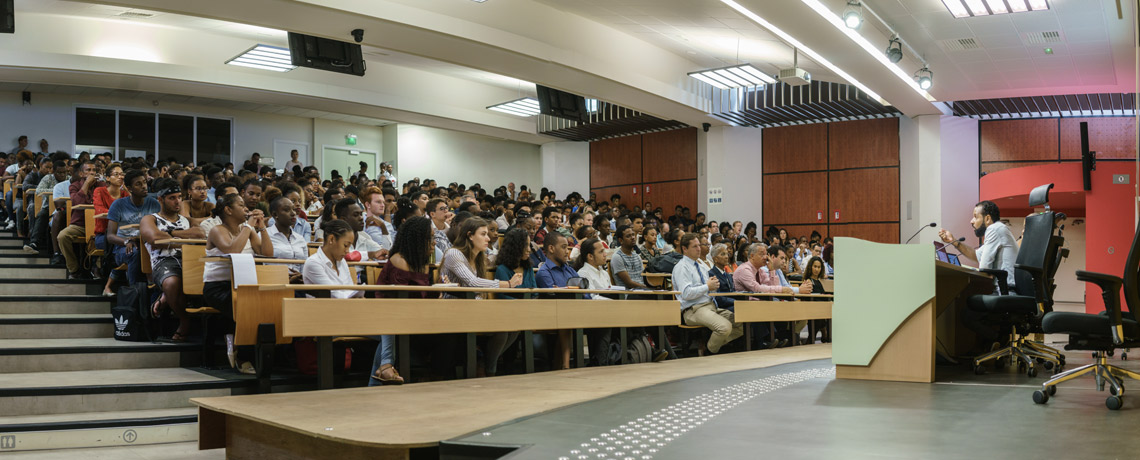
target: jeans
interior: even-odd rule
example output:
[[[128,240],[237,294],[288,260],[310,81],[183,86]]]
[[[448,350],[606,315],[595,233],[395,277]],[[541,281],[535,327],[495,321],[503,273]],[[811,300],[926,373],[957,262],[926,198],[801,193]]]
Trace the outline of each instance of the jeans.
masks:
[[[47,241],[46,237],[47,231],[47,223],[49,219],[48,208],[42,208],[36,212],[33,202],[28,208],[29,221],[30,225],[30,230],[27,236],[27,243],[35,243],[39,246],[44,245]]]
[[[145,281],[141,269],[141,259],[138,251],[146,249],[139,248],[135,248],[135,252],[131,254],[127,254],[125,246],[115,246],[113,252],[115,259],[117,265],[127,264],[127,276],[128,282],[132,284]]]
[[[371,375],[376,375],[377,371],[384,365],[388,365],[393,364],[394,360],[393,358],[394,352],[393,350],[395,337],[391,335],[385,335],[381,336],[373,336],[369,337],[380,341],[375,353]],[[382,385],[380,381],[370,378],[367,386],[377,386]]]

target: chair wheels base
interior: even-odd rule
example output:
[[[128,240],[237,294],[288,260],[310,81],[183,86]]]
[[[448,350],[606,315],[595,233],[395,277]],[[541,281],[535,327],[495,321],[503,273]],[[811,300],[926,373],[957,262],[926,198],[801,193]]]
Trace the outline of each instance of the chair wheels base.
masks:
[[[1028,377],[1036,377],[1038,374],[1038,370],[1036,366],[1030,366],[1027,372]]]
[[[1111,410],[1118,410],[1122,408],[1123,404],[1123,400],[1121,396],[1111,396],[1106,399],[1106,407]]]
[[[1033,394],[1033,401],[1037,404],[1046,404],[1049,399],[1049,394],[1044,391],[1040,390],[1036,390]]]
[[[1049,396],[1053,396],[1057,393],[1056,385],[1050,385],[1052,386],[1048,386],[1046,392],[1047,392]]]
[[[980,364],[976,364],[973,368],[974,373],[977,375],[982,375],[986,373],[986,371],[984,367]]]

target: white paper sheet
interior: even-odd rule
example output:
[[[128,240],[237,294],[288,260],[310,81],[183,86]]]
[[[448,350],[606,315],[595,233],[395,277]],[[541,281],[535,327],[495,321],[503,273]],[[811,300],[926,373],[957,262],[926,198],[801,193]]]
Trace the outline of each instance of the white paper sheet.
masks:
[[[233,274],[232,279],[234,288],[243,285],[253,285],[257,284],[257,274],[253,254],[228,254],[231,259]]]

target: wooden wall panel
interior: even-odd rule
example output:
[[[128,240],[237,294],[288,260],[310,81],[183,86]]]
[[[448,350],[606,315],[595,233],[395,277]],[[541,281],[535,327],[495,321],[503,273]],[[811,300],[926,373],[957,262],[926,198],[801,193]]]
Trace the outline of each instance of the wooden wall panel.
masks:
[[[830,172],[829,187],[830,198],[829,202],[831,214],[827,216],[829,223],[835,223],[833,211],[840,210],[840,223],[857,222],[886,222],[899,220],[899,168],[878,168],[876,169],[861,169]]]
[[[989,120],[980,122],[979,129],[981,161],[1013,161],[1036,160],[1058,160],[1058,119],[1049,119]]]
[[[647,184],[642,187],[642,201],[651,201],[654,208],[661,207],[665,218],[673,215],[675,206],[679,205],[690,208],[691,215],[695,216],[699,212],[697,206],[697,180],[693,180]]]
[[[598,201],[608,201],[615,192],[622,196],[622,203],[630,209],[634,206],[642,206],[643,202],[642,194],[640,184],[636,185],[595,188],[591,188],[591,192],[596,193]],[[635,188],[639,189],[636,194],[632,193]]]
[[[828,123],[829,164],[830,170],[854,168],[892,166],[899,166],[899,119],[887,118]]]
[[[857,224],[835,225],[829,226],[832,238],[839,237],[852,237],[880,243],[895,244],[899,243],[899,237],[900,225],[897,223],[884,223],[882,224]]]
[[[827,155],[828,141],[827,124],[821,123],[771,128],[765,128],[762,135],[763,153],[763,173],[767,174],[772,173],[805,171],[818,171],[827,169]]]
[[[697,133],[696,128],[686,128],[642,135],[642,182],[647,183],[665,181],[697,179]]]
[[[781,224],[817,224],[816,211],[823,210],[826,214],[827,206],[827,172],[811,172],[809,173],[798,173],[767,175],[763,176],[763,222]]]
[[[981,163],[981,171],[987,174],[1003,170],[1029,166],[1035,166],[1045,164],[1057,164],[1056,160],[1052,161],[1044,161],[1022,162],[999,162]]]
[[[1114,159],[1135,159],[1137,154],[1137,147],[1135,138],[1136,128],[1136,119],[1131,117],[1092,117],[1088,118],[1061,118],[1060,123],[1060,154],[1062,159],[1081,159],[1080,129],[1080,122],[1085,121],[1089,122],[1089,149],[1097,152],[1097,158]]]
[[[642,180],[642,136],[627,136],[616,138],[590,142],[590,188],[595,188],[629,184],[640,184]]]

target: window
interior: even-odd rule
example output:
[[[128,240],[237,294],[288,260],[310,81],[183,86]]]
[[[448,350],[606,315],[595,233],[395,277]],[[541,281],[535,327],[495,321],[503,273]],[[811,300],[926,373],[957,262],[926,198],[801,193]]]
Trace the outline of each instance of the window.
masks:
[[[158,160],[163,161],[173,160],[184,165],[194,162],[194,117],[177,115],[159,114]]]
[[[197,141],[198,163],[214,162],[223,165],[231,161],[231,120],[198,117],[197,122]]]
[[[231,161],[232,131],[232,120],[223,118],[206,118],[189,115],[143,112],[110,108],[76,107],[75,118],[75,150],[93,153],[112,153],[118,161],[130,158],[150,158],[152,162],[173,160],[181,164],[202,164],[208,162],[223,164]]]

